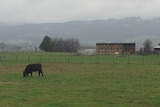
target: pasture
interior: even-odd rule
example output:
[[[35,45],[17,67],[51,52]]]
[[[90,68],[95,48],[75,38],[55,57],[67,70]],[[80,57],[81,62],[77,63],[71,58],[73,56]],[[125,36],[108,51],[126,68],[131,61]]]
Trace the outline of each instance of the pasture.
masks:
[[[160,67],[159,63],[160,56],[126,56],[128,57],[120,56],[116,57],[110,56],[77,56],[61,53],[1,53],[0,68],[0,106],[3,107],[68,107],[159,107],[160,103],[160,92],[159,94],[160,86]],[[38,77],[38,73],[33,73],[33,77],[23,78],[22,76],[22,72],[28,63],[37,63],[40,62],[44,65],[43,66],[44,77]]]

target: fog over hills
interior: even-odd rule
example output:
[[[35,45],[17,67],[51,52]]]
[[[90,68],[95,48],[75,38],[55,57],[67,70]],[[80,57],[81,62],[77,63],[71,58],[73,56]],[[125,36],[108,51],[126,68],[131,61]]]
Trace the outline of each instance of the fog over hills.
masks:
[[[134,42],[137,44],[137,48],[142,47],[143,47],[143,43],[146,39],[150,39],[152,42],[153,47],[154,46],[159,44],[157,43],[160,43],[160,18],[150,19],[143,19],[135,17],[128,17],[130,18],[118,19],[99,20],[87,21],[73,21],[62,23],[53,23],[33,24],[12,25],[8,25],[0,24],[0,42],[14,44],[22,46],[29,45],[34,47],[38,47],[42,40],[45,35],[47,35],[54,38],[55,37],[60,38],[58,37],[65,38],[75,38],[79,39],[80,43],[84,45],[91,45],[95,46],[95,43],[100,42],[110,42],[108,43],[115,42]]]

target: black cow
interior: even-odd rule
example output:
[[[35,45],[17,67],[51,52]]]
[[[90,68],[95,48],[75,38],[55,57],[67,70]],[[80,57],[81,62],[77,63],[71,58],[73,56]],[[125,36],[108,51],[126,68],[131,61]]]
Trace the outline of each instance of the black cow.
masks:
[[[40,73],[43,77],[42,66],[41,64],[30,64],[28,65],[27,65],[23,73],[23,76],[26,77],[30,74],[28,73],[30,73],[32,77],[32,72],[34,72],[38,71],[40,77]]]

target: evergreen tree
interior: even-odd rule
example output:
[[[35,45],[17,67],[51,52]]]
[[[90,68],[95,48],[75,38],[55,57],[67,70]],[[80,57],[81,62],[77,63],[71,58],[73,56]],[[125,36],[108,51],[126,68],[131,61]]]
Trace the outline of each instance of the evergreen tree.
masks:
[[[43,40],[42,43],[41,43],[39,48],[42,50],[44,50],[46,52],[52,52],[53,50],[54,45],[51,38],[50,37],[46,35]]]

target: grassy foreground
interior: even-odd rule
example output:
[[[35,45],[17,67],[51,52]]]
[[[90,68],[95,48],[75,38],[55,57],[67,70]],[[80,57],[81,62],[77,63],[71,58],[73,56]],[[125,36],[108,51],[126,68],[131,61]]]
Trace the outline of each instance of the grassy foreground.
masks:
[[[46,63],[42,63],[43,65],[44,77],[37,77],[38,75],[37,73],[33,73],[33,77],[23,78],[22,75],[22,71],[26,64],[0,65],[0,107],[159,107],[160,103],[160,65],[156,64],[147,65],[123,64],[64,64]]]

